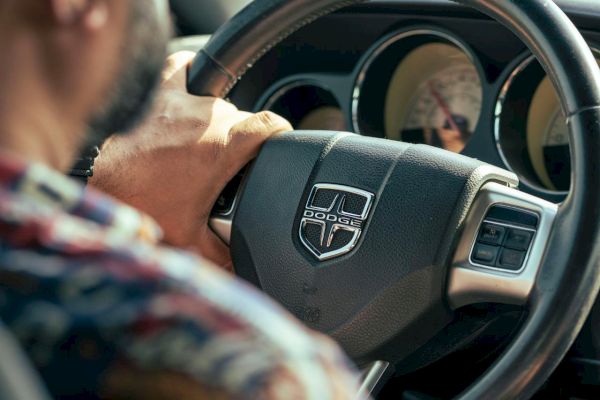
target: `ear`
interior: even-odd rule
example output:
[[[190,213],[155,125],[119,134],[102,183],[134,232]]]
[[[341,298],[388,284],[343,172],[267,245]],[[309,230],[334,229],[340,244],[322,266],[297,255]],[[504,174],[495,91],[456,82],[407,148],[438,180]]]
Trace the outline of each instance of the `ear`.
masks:
[[[89,30],[96,30],[100,29],[106,25],[108,18],[109,9],[106,0],[49,0],[51,10],[56,21],[61,25],[66,25],[64,26],[79,24]]]

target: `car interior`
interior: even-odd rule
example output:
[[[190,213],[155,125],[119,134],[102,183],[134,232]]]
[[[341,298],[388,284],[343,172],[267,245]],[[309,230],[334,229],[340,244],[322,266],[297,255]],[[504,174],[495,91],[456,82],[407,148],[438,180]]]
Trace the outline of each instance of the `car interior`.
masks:
[[[344,0],[170,0],[177,35],[169,50],[191,50],[199,53],[187,76],[190,93],[226,98],[240,109],[257,112],[268,109],[287,118],[296,130],[268,141],[257,159],[229,184],[213,209],[212,228],[231,247],[236,273],[282,304],[309,327],[334,337],[362,372],[362,389],[377,399],[498,398],[600,399],[600,392],[600,204],[600,0],[521,1],[513,0]],[[46,399],[43,386],[7,334],[0,332],[0,398]]]

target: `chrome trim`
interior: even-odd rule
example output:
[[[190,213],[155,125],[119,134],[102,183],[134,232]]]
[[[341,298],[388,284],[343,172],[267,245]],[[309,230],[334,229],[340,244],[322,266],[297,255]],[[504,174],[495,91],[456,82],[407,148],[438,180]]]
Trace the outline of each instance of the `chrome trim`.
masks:
[[[366,398],[363,396],[368,396],[372,394],[374,390],[385,374],[390,365],[389,362],[381,361],[375,361],[363,370],[362,379],[357,400],[362,400]]]
[[[232,224],[232,220],[230,219],[219,217],[212,217],[209,221],[209,226],[218,237],[222,240],[228,245],[230,245],[231,240]]]
[[[320,261],[325,261],[348,253],[355,248],[362,232],[362,227],[347,225],[343,223],[332,223],[330,232],[325,232],[327,224],[323,221],[304,214],[298,230],[298,236],[303,246],[314,256]],[[334,184],[323,183],[325,184],[315,184],[312,189],[304,208],[304,212],[317,211],[319,213],[323,213],[331,212],[338,202],[339,194],[333,199],[331,207],[326,208],[320,207],[316,207],[312,205],[314,198],[319,190],[332,190],[361,196],[366,199],[366,204],[361,214],[355,214],[343,212],[343,202],[338,205],[337,213],[342,216],[353,218],[362,222],[366,220],[372,206],[375,195],[373,193],[352,187]],[[307,224],[312,224],[321,225],[321,247],[325,239],[325,235],[327,235],[327,248],[332,244],[334,233],[340,230],[344,230],[354,233],[348,244],[336,250],[322,253],[309,242],[305,237],[304,232]]]
[[[360,235],[361,231],[361,229],[352,228],[342,224],[334,224],[332,227],[331,231],[327,239],[327,247],[330,247],[333,242],[334,236],[335,238],[335,233],[341,230],[353,233],[353,237],[351,241],[353,244],[352,249],[355,246],[358,240],[358,236]]]
[[[308,223],[312,223],[317,224],[322,226],[321,235],[321,243],[323,243],[325,234],[326,224],[321,221],[308,218],[302,218],[299,235],[300,240],[307,250],[320,261],[325,261],[350,252],[355,248],[362,230],[358,228],[353,228],[337,224],[332,226],[332,229],[327,238],[327,246],[330,246],[333,240],[334,233],[341,229],[348,231],[353,233],[353,237],[349,243],[339,249],[321,254],[321,253],[316,250],[313,245],[304,238],[303,231]]]
[[[530,254],[531,250],[531,245],[528,250],[522,268],[514,271],[496,267],[480,264],[472,260],[473,251],[475,247],[478,242],[474,240],[471,247],[469,261],[471,265],[481,268],[515,274],[518,274],[524,270],[525,266]],[[503,223],[493,220],[484,219],[480,224],[490,223],[508,228],[512,228],[529,231],[534,233],[532,238],[532,242],[534,241],[537,234],[537,230],[528,228],[514,224]],[[511,208],[523,211],[522,209],[513,207],[505,207],[507,208]],[[495,205],[495,204],[488,207],[488,211],[485,212],[486,216],[491,207]],[[535,214],[538,218],[539,218],[539,214]]]
[[[333,202],[332,206],[327,209],[311,206],[315,196],[319,190],[332,190],[355,194],[363,197],[367,199],[366,207],[361,214],[355,214],[343,212],[343,202],[340,206],[338,211],[342,215],[360,219],[364,221],[367,217],[370,211],[374,198],[374,194],[370,192],[352,187],[341,185],[324,183],[326,184],[315,184],[313,187],[305,208],[310,210],[331,212],[336,203],[339,196],[338,194]]]
[[[305,230],[307,225],[309,224],[313,224],[318,225],[321,227],[320,239],[320,244],[322,247],[325,237],[326,222],[320,220],[309,218],[303,218],[301,222],[300,235],[301,240],[305,246],[312,246],[311,244],[307,242],[305,243],[303,236],[301,233]],[[318,254],[314,254],[317,256],[318,258]],[[331,234],[328,236],[332,236]],[[328,242],[329,244],[329,239]]]
[[[451,307],[455,309],[470,304],[484,302],[493,302],[522,305],[526,303],[533,287],[545,253],[546,247],[558,209],[557,205],[539,198],[496,183],[487,183],[479,192],[464,223],[464,229],[457,248],[449,273],[448,296]],[[519,271],[515,272],[474,264],[470,260],[471,252],[481,226],[489,209],[492,205],[502,205],[537,214],[539,218],[539,223],[523,268]]]
[[[529,55],[514,68],[503,84],[501,89],[496,99],[496,104],[494,110],[494,121],[493,125],[494,135],[494,141],[500,157],[505,167],[510,171],[514,173],[518,176],[520,181],[529,187],[543,194],[552,195],[567,195],[569,191],[564,191],[552,190],[545,188],[538,184],[533,183],[522,175],[513,169],[505,154],[500,141],[502,133],[500,128],[501,120],[504,109],[504,104],[509,91],[512,87],[515,80],[532,62],[536,60],[535,55]],[[600,50],[594,47],[589,47],[596,57],[600,57]]]
[[[312,205],[310,207],[310,209],[315,211],[330,212],[332,211],[336,204],[339,197],[338,193],[333,200],[329,208],[319,207]],[[307,205],[307,209],[308,208],[308,204],[313,204],[313,201],[318,189],[325,189],[325,187],[316,187],[319,185],[316,185],[311,192]],[[334,188],[329,188],[332,189]]]
[[[409,37],[425,35],[438,37],[448,41],[457,47],[476,65],[476,58],[471,50],[457,38],[446,32],[429,28],[423,28],[421,29],[405,30],[387,35],[376,44],[368,51],[370,52],[365,61],[363,61],[353,87],[351,108],[352,118],[352,127],[355,133],[361,133],[358,121],[358,108],[362,90],[365,81],[366,75],[375,60],[392,45],[399,41]],[[482,72],[476,67],[478,74]]]

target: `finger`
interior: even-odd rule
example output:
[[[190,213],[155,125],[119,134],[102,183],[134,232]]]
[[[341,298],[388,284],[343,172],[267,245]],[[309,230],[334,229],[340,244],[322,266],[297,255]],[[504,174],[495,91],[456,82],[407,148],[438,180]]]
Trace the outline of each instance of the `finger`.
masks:
[[[196,56],[196,53],[189,51],[181,51],[171,55],[167,58],[165,67],[162,73],[162,85],[187,91],[187,71],[188,67]]]
[[[272,112],[264,111],[253,115],[234,125],[229,132],[229,146],[227,146],[227,159],[230,166],[236,171],[238,171],[256,157],[260,149],[264,142],[273,136],[293,130],[291,124],[285,119]]]

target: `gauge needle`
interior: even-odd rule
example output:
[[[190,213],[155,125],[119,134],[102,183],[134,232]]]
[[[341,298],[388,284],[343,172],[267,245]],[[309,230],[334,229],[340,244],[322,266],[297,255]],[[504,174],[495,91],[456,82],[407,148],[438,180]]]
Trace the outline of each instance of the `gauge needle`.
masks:
[[[461,134],[461,131],[454,119],[448,106],[443,98],[434,85],[434,81],[429,81],[428,84],[430,91],[435,100],[437,104],[443,112],[447,121],[450,125],[451,129]]]

